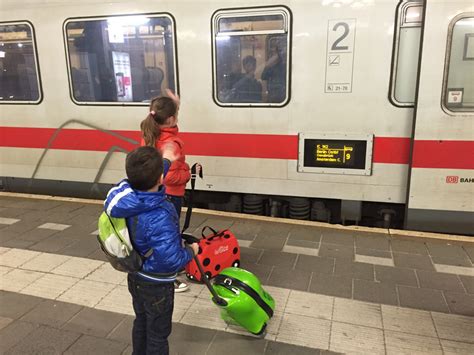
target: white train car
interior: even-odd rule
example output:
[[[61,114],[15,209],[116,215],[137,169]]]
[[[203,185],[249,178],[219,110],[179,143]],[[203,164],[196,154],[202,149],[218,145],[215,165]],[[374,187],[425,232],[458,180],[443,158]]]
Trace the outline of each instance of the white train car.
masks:
[[[238,1],[216,0],[184,1],[56,1],[38,0],[18,1],[3,0],[0,21],[0,168],[4,190],[86,195],[124,178],[124,155],[140,141],[139,123],[147,115],[149,99],[171,88],[182,97],[179,125],[189,163],[199,161],[204,166],[205,180],[197,182],[201,201],[230,201],[238,209],[243,196],[243,211],[342,222],[399,224],[414,229],[472,234],[474,230],[474,7],[471,1],[327,0]],[[262,198],[268,203],[268,211],[263,210]]]

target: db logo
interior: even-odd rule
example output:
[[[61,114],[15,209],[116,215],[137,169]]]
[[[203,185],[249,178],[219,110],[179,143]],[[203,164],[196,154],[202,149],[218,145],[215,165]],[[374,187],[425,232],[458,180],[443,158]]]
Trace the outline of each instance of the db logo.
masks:
[[[215,250],[214,254],[217,255],[225,252],[229,249],[228,245],[224,246],[220,246],[217,250]]]
[[[459,181],[459,177],[457,176],[447,176],[446,179],[446,183],[451,184],[457,184]]]

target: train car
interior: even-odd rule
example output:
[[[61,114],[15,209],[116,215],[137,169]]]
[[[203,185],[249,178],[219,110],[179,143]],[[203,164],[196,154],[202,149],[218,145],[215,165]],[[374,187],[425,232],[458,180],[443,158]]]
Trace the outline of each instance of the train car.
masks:
[[[123,178],[125,154],[140,143],[139,123],[148,113],[149,100],[169,89],[181,95],[179,126],[188,163],[201,162],[206,177],[197,183],[197,203],[213,208],[314,220],[472,234],[474,230],[474,6],[471,1],[330,0],[234,1],[227,0],[171,1],[61,1],[35,0],[21,1],[3,0],[0,18],[0,153],[1,182],[3,190],[90,197],[103,195],[107,187]]]

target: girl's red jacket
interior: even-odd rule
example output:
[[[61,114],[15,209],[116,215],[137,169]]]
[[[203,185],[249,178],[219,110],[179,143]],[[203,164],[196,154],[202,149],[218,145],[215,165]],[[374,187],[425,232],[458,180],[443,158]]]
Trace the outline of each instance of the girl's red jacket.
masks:
[[[156,143],[156,147],[161,151],[164,146],[171,143],[175,148],[175,153],[180,157],[172,163],[168,172],[164,180],[164,184],[166,188],[166,194],[177,196],[184,196],[186,184],[187,184],[191,177],[189,165],[185,161],[184,142],[177,136],[179,131],[177,126],[173,127],[160,128],[160,136]]]
[[[186,184],[190,179],[191,175],[189,166],[185,161],[184,142],[177,136],[179,131],[177,126],[173,127],[161,128],[159,138],[154,145],[161,151],[165,145],[170,144],[175,148],[175,153],[180,157],[172,163],[168,172],[163,182],[166,188],[166,194],[176,196],[184,196]],[[143,138],[141,144],[144,145]]]

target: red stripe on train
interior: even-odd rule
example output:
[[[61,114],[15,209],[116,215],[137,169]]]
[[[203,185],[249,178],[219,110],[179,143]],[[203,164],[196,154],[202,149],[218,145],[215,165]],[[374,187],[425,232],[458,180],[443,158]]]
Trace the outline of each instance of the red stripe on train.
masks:
[[[182,132],[180,134],[186,144],[186,154],[191,155],[236,157],[296,160],[298,155],[298,135],[229,134],[225,133],[202,133]],[[97,130],[83,129],[63,129],[58,132],[56,137],[52,139],[57,129],[43,128],[0,127],[1,146],[6,147],[37,148],[46,148],[50,141],[50,149],[80,150],[93,151],[107,151],[114,145],[128,150],[132,149],[135,145],[109,133]],[[374,143],[374,155],[373,159],[375,163],[408,164],[409,138],[376,137]],[[137,141],[140,139],[140,131],[113,131],[111,133]]]
[[[416,140],[414,146],[412,166],[415,168],[428,168],[451,169],[474,169],[474,141],[464,141],[422,140]]]
[[[403,164],[408,164],[409,160],[410,142],[410,138],[390,137],[374,137],[373,158],[373,162],[376,163]]]
[[[129,150],[133,149],[136,145],[120,137],[128,138],[140,142],[140,131],[115,131],[109,132],[86,129],[63,129],[58,132],[56,137],[52,139],[57,129],[41,128],[0,127],[1,146],[6,147],[33,148],[46,148],[55,149],[95,151],[108,151],[111,147],[116,146]],[[180,134],[186,145],[186,154],[191,155],[241,157],[252,158],[297,159],[298,143],[298,136],[282,135],[233,134],[213,133],[196,133],[184,132]]]
[[[298,137],[295,135],[272,135],[250,134],[205,133],[196,133],[184,132],[179,134],[184,139],[187,155],[217,156],[253,158],[296,160],[298,156]]]
[[[98,130],[86,129],[61,129],[53,140],[53,137],[57,130],[53,128],[35,128],[13,127],[0,127],[0,146],[7,147],[30,148],[43,148],[73,150],[100,151],[107,151],[113,146],[118,146],[128,150],[133,149],[136,145],[119,138],[114,133],[136,141],[140,141],[140,132],[132,131],[115,131],[110,134]]]
[[[275,135],[182,132],[180,134],[186,144],[186,154],[191,155],[236,157],[296,160],[298,155],[298,135]],[[34,148],[46,148],[50,141],[50,149],[57,149],[95,151],[108,151],[113,145],[128,150],[134,149],[135,145],[124,138],[138,142],[140,138],[140,131],[117,131],[107,132],[89,129],[72,129],[66,128],[59,131],[56,137],[52,139],[57,129],[46,128],[0,127],[0,146],[5,147]],[[417,141],[415,145],[413,166],[417,168],[441,168],[474,169],[474,141]],[[397,137],[374,137],[373,163],[400,164],[408,164],[409,158],[410,139]]]
[[[216,156],[251,158],[282,159],[296,160],[298,156],[298,135],[237,134],[223,133],[201,133],[181,132],[181,136],[186,143],[186,154],[191,155]],[[6,147],[31,148],[46,148],[50,141],[50,149],[84,150],[93,151],[107,151],[115,145],[130,151],[135,145],[116,136],[117,135],[139,141],[140,137],[140,131],[115,131],[107,133],[102,131],[86,129],[75,129],[65,128],[58,132],[56,137],[52,139],[57,129],[48,128],[0,127],[1,146]],[[374,163],[408,164],[409,138],[402,138],[376,137],[374,144]]]

